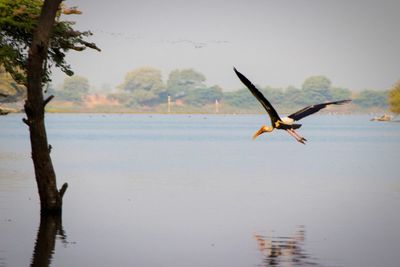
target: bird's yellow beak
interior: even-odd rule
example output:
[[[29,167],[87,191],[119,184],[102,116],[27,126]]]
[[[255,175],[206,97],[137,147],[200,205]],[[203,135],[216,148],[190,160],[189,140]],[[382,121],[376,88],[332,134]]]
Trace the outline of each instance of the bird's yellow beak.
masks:
[[[255,132],[252,138],[254,140],[260,135],[264,133],[265,132],[266,132],[265,128],[267,127],[263,125],[257,132]]]

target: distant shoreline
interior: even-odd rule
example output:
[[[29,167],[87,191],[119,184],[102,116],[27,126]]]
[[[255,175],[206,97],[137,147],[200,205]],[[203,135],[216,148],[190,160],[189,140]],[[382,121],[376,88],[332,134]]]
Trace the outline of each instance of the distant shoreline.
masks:
[[[222,105],[216,113],[215,105],[207,105],[199,107],[193,106],[173,106],[170,113],[166,106],[156,106],[154,107],[144,106],[132,108],[120,106],[103,106],[105,105],[90,107],[75,105],[60,105],[56,102],[46,106],[46,113],[63,114],[166,114],[185,114],[230,115],[260,115],[265,114],[265,110],[261,106],[257,106],[249,108],[237,108],[227,105]],[[394,115],[386,109],[376,107],[368,108],[361,108],[353,104],[349,104],[336,107],[330,107],[320,112],[320,114],[335,115],[353,115],[364,114],[373,116],[377,116],[385,114],[389,114]],[[23,105],[22,101],[17,103],[7,104],[0,106],[0,113],[8,114],[11,113],[24,113]],[[302,107],[291,107],[290,109],[286,107],[277,108],[280,114],[290,114],[300,109]]]

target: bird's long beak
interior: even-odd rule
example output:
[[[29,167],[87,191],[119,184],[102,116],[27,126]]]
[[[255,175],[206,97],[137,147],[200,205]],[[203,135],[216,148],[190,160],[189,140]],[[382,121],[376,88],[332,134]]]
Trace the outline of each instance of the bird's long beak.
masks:
[[[254,140],[260,135],[264,133],[265,131],[266,133],[265,128],[265,126],[263,126],[256,132],[255,132],[252,138]]]

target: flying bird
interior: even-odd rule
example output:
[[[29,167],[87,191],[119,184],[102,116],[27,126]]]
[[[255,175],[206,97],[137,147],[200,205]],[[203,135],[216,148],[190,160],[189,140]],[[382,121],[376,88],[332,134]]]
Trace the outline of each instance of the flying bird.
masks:
[[[295,124],[294,122],[299,120],[305,117],[315,113],[329,105],[339,105],[352,101],[350,100],[344,100],[329,102],[308,106],[284,118],[280,118],[277,112],[271,104],[255,86],[242,74],[234,68],[234,70],[237,75],[242,82],[246,86],[262,105],[268,113],[271,120],[271,127],[264,125],[253,135],[253,140],[257,138],[260,135],[266,132],[272,132],[275,128],[277,129],[284,130],[288,133],[293,137],[299,142],[303,144],[307,141],[304,137],[300,136],[295,130],[301,127],[301,124]]]

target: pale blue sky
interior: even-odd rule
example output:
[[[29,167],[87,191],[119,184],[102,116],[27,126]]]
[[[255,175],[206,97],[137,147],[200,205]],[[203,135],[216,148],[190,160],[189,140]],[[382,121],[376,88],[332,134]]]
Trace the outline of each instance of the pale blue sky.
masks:
[[[82,15],[65,17],[77,21],[76,28],[92,30],[95,35],[91,38],[102,50],[101,54],[95,51],[71,52],[67,57],[76,73],[87,77],[92,85],[99,87],[108,82],[112,87],[122,83],[126,72],[142,66],[151,66],[161,69],[166,79],[172,69],[193,68],[203,73],[207,78],[207,85],[219,84],[226,90],[233,90],[243,87],[232,71],[234,65],[257,84],[285,87],[291,85],[300,87],[304,79],[312,75],[325,75],[332,80],[334,85],[346,87],[354,90],[369,89],[389,89],[400,77],[400,39],[398,17],[400,13],[400,1],[396,0],[373,1],[369,0],[291,0],[250,0],[246,1],[206,0],[199,1],[187,0],[150,0],[142,1],[68,0],[64,3],[69,6],[78,6],[83,11]],[[54,77],[54,84],[62,83],[64,76],[56,70]]]

